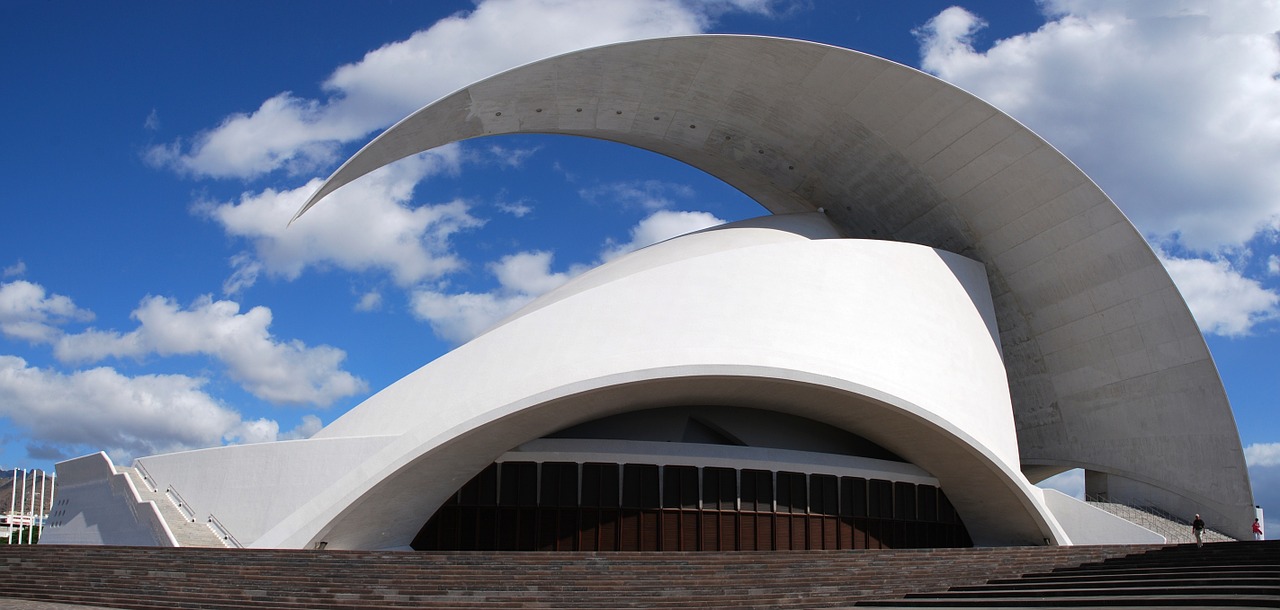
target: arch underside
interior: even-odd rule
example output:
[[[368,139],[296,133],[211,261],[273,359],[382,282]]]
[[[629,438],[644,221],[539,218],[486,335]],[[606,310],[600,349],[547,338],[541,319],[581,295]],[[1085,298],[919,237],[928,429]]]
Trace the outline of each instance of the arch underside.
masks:
[[[581,423],[600,417],[681,404],[727,404],[806,418],[864,437],[897,454],[935,479],[957,509],[973,542],[980,545],[1040,544],[1058,537],[1026,489],[1019,489],[1015,473],[983,453],[980,443],[958,436],[945,425],[851,390],[780,375],[769,377],[695,375],[616,383],[528,406],[505,409],[510,413],[474,427],[467,433],[451,435],[448,441],[417,452],[382,476],[309,541],[309,547],[323,541],[327,548],[408,548],[427,518],[476,475],[510,450],[563,428],[566,422]]]
[[[1187,307],[1151,249],[1112,202],[1076,166],[1033,133],[980,99],[918,71],[854,51],[799,41],[739,36],[697,36],[632,42],[586,50],[524,66],[474,84],[423,108],[378,137],[339,169],[297,215],[344,184],[400,158],[452,142],[497,134],[546,133],[600,138],[664,154],[719,177],[775,213],[822,210],[847,236],[918,243],[960,254],[984,263],[994,303],[1022,459],[1028,466],[1078,464],[1138,481],[1153,482],[1192,502],[1243,538],[1253,502],[1237,431],[1218,373]]]

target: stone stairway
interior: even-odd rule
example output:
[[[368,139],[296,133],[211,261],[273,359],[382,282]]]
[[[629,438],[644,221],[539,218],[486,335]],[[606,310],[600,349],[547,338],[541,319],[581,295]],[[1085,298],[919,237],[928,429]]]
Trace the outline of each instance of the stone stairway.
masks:
[[[937,608],[970,607],[1048,607],[1171,606],[1202,607],[1211,606],[1280,607],[1280,541],[1207,544],[1198,548],[1193,544],[1162,547],[1121,557],[1046,571],[1033,570],[1016,578],[994,578],[982,585],[955,585],[944,591],[932,593],[912,593],[895,600],[860,601],[858,606]]]
[[[1117,503],[1093,500],[1088,500],[1089,504],[1127,520],[1165,537],[1168,544],[1193,543],[1194,539],[1189,522],[1149,506],[1133,506]],[[1228,542],[1236,540],[1211,528],[1206,528],[1202,536],[1204,542]]]
[[[225,543],[206,523],[188,515],[171,499],[165,491],[152,488],[135,468],[118,466],[116,470],[125,474],[130,478],[142,501],[154,501],[161,515],[180,547],[202,547],[225,548]]]
[[[1013,578],[1027,571],[1047,572],[1154,548],[1113,546],[843,551],[612,553],[564,552],[403,552],[52,546],[0,546],[0,597],[131,609],[190,608],[220,609],[495,608],[846,608],[858,601],[986,582],[990,578]]]

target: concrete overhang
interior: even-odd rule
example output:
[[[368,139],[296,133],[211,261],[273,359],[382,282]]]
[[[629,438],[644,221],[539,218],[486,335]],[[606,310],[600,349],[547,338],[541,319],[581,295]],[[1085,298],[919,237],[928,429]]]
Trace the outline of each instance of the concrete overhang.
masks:
[[[848,49],[795,40],[746,36],[695,36],[637,41],[584,50],[526,65],[478,82],[426,106],[387,130],[339,168],[299,211],[295,219],[340,186],[396,160],[456,141],[501,134],[566,134],[609,140],[667,155],[716,176],[775,213],[823,210],[850,237],[913,242],[957,253],[985,264],[995,305],[1024,466],[1077,465],[1157,485],[1191,501],[1226,531],[1243,538],[1252,515],[1252,498],[1238,433],[1216,368],[1188,308],[1150,247],[1109,198],[1065,156],[1013,119],[973,95],[917,70]]]

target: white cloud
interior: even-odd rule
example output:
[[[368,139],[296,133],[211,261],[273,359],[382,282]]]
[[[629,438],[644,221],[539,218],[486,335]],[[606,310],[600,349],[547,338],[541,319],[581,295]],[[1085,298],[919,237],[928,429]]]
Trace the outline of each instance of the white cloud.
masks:
[[[412,308],[416,316],[429,322],[436,335],[456,343],[462,343],[480,334],[536,297],[562,284],[587,268],[582,266],[574,267],[566,272],[551,272],[553,256],[550,252],[535,251],[512,254],[488,265],[488,269],[497,279],[499,286],[496,290],[485,293],[462,293],[452,294],[436,289],[426,288],[414,291],[411,297]]]
[[[252,284],[260,272],[293,280],[309,266],[334,266],[349,271],[386,270],[401,286],[432,279],[464,265],[449,249],[449,238],[459,231],[480,226],[482,222],[469,214],[469,206],[461,201],[414,207],[408,206],[416,184],[427,176],[459,170],[459,147],[451,145],[390,165],[336,191],[297,222],[286,224],[306,199],[320,186],[317,179],[295,189],[282,191],[271,189],[242,196],[238,202],[209,203],[198,205],[195,210],[220,224],[228,234],[251,240],[254,256],[233,258],[234,273],[223,288],[239,289]]]
[[[1199,259],[1173,258],[1158,252],[1162,261],[1194,315],[1202,332],[1231,337],[1247,336],[1256,324],[1280,317],[1280,294],[1266,289],[1257,281],[1243,276],[1224,260],[1210,261]]]
[[[579,190],[579,196],[589,202],[621,207],[635,207],[649,211],[661,210],[672,207],[676,198],[687,199],[693,197],[694,191],[690,186],[655,180],[638,180],[597,185]]]
[[[378,310],[381,306],[383,298],[381,293],[377,291],[371,291],[361,295],[354,308],[358,312],[369,312]]]
[[[238,413],[222,405],[202,390],[206,380],[182,375],[147,375],[129,378],[108,367],[95,368],[68,374],[33,367],[20,357],[0,355],[0,417],[9,419],[16,427],[27,430],[31,439],[64,447],[102,449],[117,458],[123,458],[219,445],[228,442],[252,442],[272,440],[278,426],[271,420],[243,421]]]
[[[1266,265],[1269,274],[1274,275],[1280,275],[1280,255],[1273,254],[1268,257]]]
[[[1280,53],[1276,33],[1280,28],[1280,4],[1271,2],[1050,0],[1043,5],[1050,20],[1037,31],[1000,40],[983,53],[971,47],[971,36],[985,25],[980,18],[957,7],[944,10],[920,31],[923,68],[986,99],[1031,127],[1081,165],[1113,198],[1144,232],[1165,239],[1175,235],[1186,248],[1203,253],[1242,245],[1280,214],[1280,109]]]
[[[660,210],[648,216],[631,229],[629,242],[622,243],[608,242],[601,254],[601,260],[606,262],[625,254],[644,247],[682,235],[722,224],[726,222],[707,212]]]
[[[477,336],[531,300],[530,295],[494,293],[462,293],[452,294],[431,289],[423,289],[413,292],[411,299],[414,314],[421,319],[428,321],[433,331],[438,337],[459,344]]]
[[[332,163],[339,145],[359,138],[468,83],[509,68],[576,49],[643,38],[697,33],[706,29],[713,18],[729,10],[769,14],[772,1],[709,2],[666,0],[483,0],[475,8],[444,19],[402,41],[388,44],[365,55],[360,61],[337,68],[323,84],[330,97],[323,100],[307,99],[285,92],[266,100],[256,110],[227,117],[221,124],[190,139],[151,148],[146,155],[153,163],[196,175],[245,178],[282,170],[298,175]]]
[[[1077,499],[1084,500],[1084,471],[1081,469],[1072,469],[1064,472],[1037,483],[1037,487],[1048,489],[1054,489]]]
[[[0,273],[0,277],[11,277],[23,275],[26,271],[26,266],[24,261],[20,260],[12,265],[4,268],[2,273]]]
[[[498,202],[496,205],[499,210],[503,212],[511,215],[517,218],[522,218],[532,212],[534,209],[523,201],[515,202]]]
[[[214,357],[227,366],[229,376],[255,396],[276,403],[330,405],[334,400],[366,390],[364,381],[341,369],[345,354],[342,350],[328,346],[309,347],[299,341],[280,342],[267,331],[273,316],[267,307],[255,307],[242,314],[237,303],[230,301],[214,301],[207,296],[198,299],[188,310],[163,297],[147,297],[131,315],[140,323],[137,329],[128,333],[92,330],[61,337],[54,346],[55,357],[64,362],[95,362],[108,357],[127,357],[140,358],[153,353],[164,356],[202,354]]]
[[[495,144],[489,146],[488,152],[491,157],[497,160],[499,164],[511,168],[519,168],[523,166],[524,162],[538,151],[540,147],[526,148],[509,148]]]
[[[58,325],[71,321],[87,321],[93,318],[93,313],[76,307],[69,297],[56,294],[47,294],[43,286],[22,280],[0,284],[0,333],[23,340],[39,343],[51,342],[62,332]]]
[[[513,253],[487,266],[498,282],[498,289],[482,293],[449,293],[440,288],[424,288],[412,292],[411,303],[416,316],[429,322],[436,335],[456,343],[462,343],[482,333],[535,298],[561,285],[595,265],[574,265],[564,272],[552,272],[553,255],[549,251]],[[606,262],[626,253],[679,235],[717,225],[725,222],[706,212],[687,212],[660,210],[639,222],[630,232],[631,240],[625,243],[607,242],[598,262]]]
[[[233,271],[232,275],[223,283],[223,295],[232,296],[240,293],[254,285],[263,270],[262,262],[254,258],[251,253],[242,252],[233,256],[230,261]]]
[[[1280,443],[1255,443],[1244,448],[1244,453],[1247,464],[1251,467],[1257,466],[1261,467],[1280,466]]]

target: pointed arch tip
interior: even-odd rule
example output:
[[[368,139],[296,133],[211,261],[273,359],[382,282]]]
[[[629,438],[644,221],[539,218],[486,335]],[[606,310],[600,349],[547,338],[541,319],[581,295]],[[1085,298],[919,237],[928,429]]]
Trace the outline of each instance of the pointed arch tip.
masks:
[[[290,226],[327,195],[326,188],[329,184],[329,180],[326,180],[307,200],[297,211],[287,223],[286,228]]]

